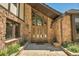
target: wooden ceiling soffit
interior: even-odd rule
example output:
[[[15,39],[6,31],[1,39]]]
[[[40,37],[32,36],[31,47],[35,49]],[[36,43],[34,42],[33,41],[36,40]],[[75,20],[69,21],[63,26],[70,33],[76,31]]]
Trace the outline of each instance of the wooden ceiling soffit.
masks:
[[[43,3],[27,3],[32,6],[31,7],[41,12],[51,18],[54,19],[59,16],[61,15],[61,13],[55,10],[47,5]]]

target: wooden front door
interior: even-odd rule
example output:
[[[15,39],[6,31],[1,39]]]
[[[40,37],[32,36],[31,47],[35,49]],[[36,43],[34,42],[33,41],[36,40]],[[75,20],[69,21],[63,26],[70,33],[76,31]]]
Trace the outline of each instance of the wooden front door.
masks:
[[[32,23],[32,37],[31,41],[34,42],[39,42],[39,43],[43,42],[47,42],[47,22],[39,16],[38,15],[34,15],[36,16],[33,16]]]

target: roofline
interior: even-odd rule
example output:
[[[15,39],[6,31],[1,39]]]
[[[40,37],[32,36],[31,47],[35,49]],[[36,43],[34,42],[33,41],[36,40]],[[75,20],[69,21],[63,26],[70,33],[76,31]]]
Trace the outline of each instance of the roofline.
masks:
[[[39,3],[42,5],[47,8],[51,10],[51,11],[54,10],[56,14],[61,15],[62,13],[52,8],[46,4],[44,3]]]
[[[79,12],[78,13],[76,12],[67,12],[70,10],[71,10],[79,11],[79,10],[79,9],[70,9],[67,11],[66,12],[65,10],[65,14],[79,14]]]

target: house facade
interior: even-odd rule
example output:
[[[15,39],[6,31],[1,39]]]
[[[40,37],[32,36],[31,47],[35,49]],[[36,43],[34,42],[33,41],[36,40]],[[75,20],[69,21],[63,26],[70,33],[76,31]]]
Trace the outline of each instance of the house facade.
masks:
[[[51,43],[49,44],[53,43],[53,44],[61,46],[62,43],[66,42],[70,42],[78,40],[79,37],[78,36],[79,30],[78,32],[79,26],[78,28],[79,22],[79,11],[77,10],[70,10],[66,12],[63,14],[54,9],[53,9],[47,5],[46,4],[36,3],[38,4],[32,3],[28,3],[30,4],[24,3],[1,3],[0,6],[0,41],[3,41],[5,45],[7,44],[11,44],[18,41],[19,40],[25,38],[28,42],[41,43]]]

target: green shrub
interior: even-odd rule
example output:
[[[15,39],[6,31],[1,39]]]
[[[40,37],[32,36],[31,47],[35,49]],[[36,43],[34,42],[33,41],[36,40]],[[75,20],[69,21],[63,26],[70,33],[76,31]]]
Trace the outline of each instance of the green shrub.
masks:
[[[2,50],[0,50],[0,56],[7,56],[12,54],[13,53],[17,52],[19,50],[20,46],[19,44],[15,44],[7,46],[7,48]]]
[[[67,48],[68,44],[70,44],[70,43],[66,41],[63,43],[63,47],[66,48]]]
[[[64,43],[63,46],[65,48],[69,45],[66,43]]]
[[[19,49],[20,45],[18,44],[12,44],[14,45],[9,45],[7,48],[7,53],[10,55],[13,53],[17,52]]]
[[[7,55],[7,50],[5,48],[4,50],[0,50],[0,56],[7,56],[8,54]]]
[[[69,46],[67,49],[72,52],[77,53],[79,52],[79,47],[77,46]]]
[[[68,50],[72,52],[77,53],[79,52],[79,43],[75,43],[77,42],[73,43],[67,43],[63,45],[63,47],[68,49]]]

